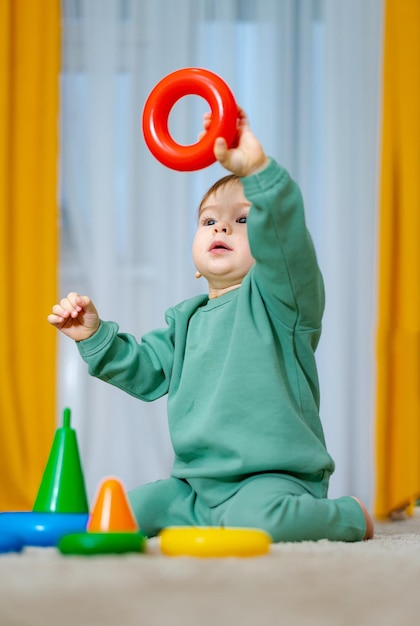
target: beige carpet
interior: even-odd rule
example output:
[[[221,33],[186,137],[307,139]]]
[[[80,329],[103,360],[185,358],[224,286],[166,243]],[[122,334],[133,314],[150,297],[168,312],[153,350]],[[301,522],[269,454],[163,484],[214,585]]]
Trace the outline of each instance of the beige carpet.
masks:
[[[420,624],[420,514],[407,520],[376,525],[376,538],[370,542],[351,544],[325,542],[273,545],[268,556],[246,559],[204,559],[163,557],[159,552],[156,541],[150,541],[148,554],[110,557],[65,557],[54,549],[30,548],[19,554],[0,555],[0,626],[132,626],[225,626],[305,625],[335,626],[412,626]]]

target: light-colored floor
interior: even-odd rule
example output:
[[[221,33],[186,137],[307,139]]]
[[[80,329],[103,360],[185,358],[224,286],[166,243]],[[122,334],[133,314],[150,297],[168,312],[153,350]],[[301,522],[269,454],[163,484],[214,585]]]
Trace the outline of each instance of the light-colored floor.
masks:
[[[244,559],[231,558],[221,559],[171,558],[160,554],[156,540],[149,541],[148,554],[108,557],[68,557],[51,548],[30,548],[19,554],[0,555],[0,626],[130,626],[135,624],[141,626],[249,626],[283,625],[292,626],[417,626],[420,622],[420,515],[407,520],[377,524],[375,538],[371,541],[353,544],[333,543],[327,541],[277,544],[273,545],[268,556]]]

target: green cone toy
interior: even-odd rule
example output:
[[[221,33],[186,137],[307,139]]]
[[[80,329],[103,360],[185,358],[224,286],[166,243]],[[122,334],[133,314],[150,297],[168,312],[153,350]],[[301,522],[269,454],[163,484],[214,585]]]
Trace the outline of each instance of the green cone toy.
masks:
[[[65,408],[63,414],[63,426],[56,431],[52,446],[34,506],[32,511],[54,513],[88,513],[89,509],[84,478],[79,453],[76,434],[70,425],[71,413],[70,408]]]

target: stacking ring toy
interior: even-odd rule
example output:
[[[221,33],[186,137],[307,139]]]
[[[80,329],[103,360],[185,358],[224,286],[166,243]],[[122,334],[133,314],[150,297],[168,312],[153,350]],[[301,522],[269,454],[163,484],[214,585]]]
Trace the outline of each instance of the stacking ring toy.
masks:
[[[176,71],[163,78],[154,88],[147,99],[143,110],[142,121],[143,134],[148,147],[157,160],[167,167],[181,171],[190,171],[205,168],[216,161],[213,151],[214,143],[217,137],[224,137],[230,148],[236,139],[237,107],[233,94],[225,82],[217,75],[207,70],[198,68],[185,68]],[[210,126],[203,138],[194,144],[185,146],[176,143],[172,138],[168,129],[168,116],[175,103],[181,98],[188,95],[199,95],[207,101],[211,108],[212,118]]]
[[[85,530],[88,522],[88,514],[76,513],[52,513],[34,512],[4,512],[0,513],[0,535],[4,533],[11,533],[19,537],[23,546],[50,547],[55,547],[63,536],[69,533],[81,532]]]
[[[96,532],[88,532],[67,535],[60,540],[58,547],[61,553],[67,555],[83,555],[87,556],[109,554],[124,554],[132,552],[144,552],[147,545],[147,540],[145,535],[140,532],[110,532],[106,533]]]
[[[0,553],[17,552],[21,552],[23,548],[23,540],[18,536],[10,533],[6,534],[1,533],[0,536]]]
[[[262,555],[268,553],[272,540],[269,534],[262,530],[251,528],[197,527],[169,527],[159,532],[160,548],[162,553],[168,556],[222,557],[248,557]]]

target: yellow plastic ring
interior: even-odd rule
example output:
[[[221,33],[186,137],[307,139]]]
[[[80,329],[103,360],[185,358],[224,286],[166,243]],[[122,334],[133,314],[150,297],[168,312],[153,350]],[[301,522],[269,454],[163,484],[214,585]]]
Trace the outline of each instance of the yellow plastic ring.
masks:
[[[251,528],[199,527],[168,527],[159,533],[160,548],[162,553],[168,556],[221,557],[247,557],[264,555],[268,553],[272,539],[268,533],[260,529]]]

